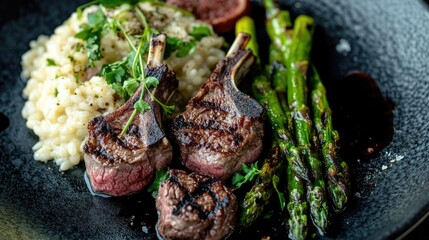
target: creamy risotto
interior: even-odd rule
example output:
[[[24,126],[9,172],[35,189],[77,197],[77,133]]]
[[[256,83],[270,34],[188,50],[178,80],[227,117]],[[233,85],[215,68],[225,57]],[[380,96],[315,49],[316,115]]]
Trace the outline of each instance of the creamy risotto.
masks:
[[[75,38],[76,34],[82,30],[82,24],[87,23],[86,15],[97,10],[97,5],[86,9],[81,17],[75,13],[62,25],[57,28],[52,36],[41,36],[30,44],[31,49],[22,56],[23,75],[29,79],[23,93],[28,99],[22,111],[22,115],[27,121],[27,127],[33,130],[39,138],[38,143],[33,147],[35,159],[41,161],[53,160],[60,166],[60,170],[66,170],[78,164],[83,157],[81,145],[87,136],[87,123],[94,117],[113,111],[124,102],[107,83],[104,78],[97,75],[103,64],[111,63],[121,59],[129,54],[130,50],[128,43],[123,37],[112,32],[103,35],[101,42],[102,59],[95,62],[95,66],[89,67],[88,56],[82,40]],[[177,57],[173,54],[165,60],[168,66],[176,72],[179,83],[178,91],[173,100],[177,104],[184,103],[190,98],[209,75],[217,62],[224,57],[224,52],[220,49],[224,42],[223,38],[213,35],[201,38],[197,44],[194,52],[184,57]],[[200,26],[205,23],[196,21],[193,17],[187,16],[170,8],[141,3],[140,7],[145,14],[151,27],[172,37],[189,40],[189,34],[195,26]],[[123,13],[130,15],[128,19],[133,19],[133,13]],[[133,26],[129,26],[130,32]]]

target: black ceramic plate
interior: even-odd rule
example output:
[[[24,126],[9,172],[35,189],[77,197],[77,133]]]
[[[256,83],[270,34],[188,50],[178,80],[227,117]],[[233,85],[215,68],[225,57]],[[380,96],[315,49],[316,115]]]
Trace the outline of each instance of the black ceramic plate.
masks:
[[[398,237],[421,218],[429,209],[429,152],[429,65],[429,14],[424,3],[416,0],[347,0],[293,1],[282,2],[295,15],[302,13],[314,16],[318,25],[313,54],[333,100],[336,123],[345,139],[350,139],[347,134],[354,134],[366,143],[377,148],[376,144],[383,144],[368,137],[387,140],[391,143],[368,160],[349,153],[349,161],[352,167],[353,189],[350,205],[346,212],[336,219],[329,237],[344,239],[388,239]],[[28,48],[28,42],[41,34],[51,34],[56,26],[62,23],[82,1],[15,0],[0,2],[0,219],[0,239],[120,239],[151,238],[155,237],[152,225],[155,219],[142,217],[132,218],[131,207],[136,208],[143,212],[153,208],[153,199],[137,200],[133,198],[119,199],[102,199],[90,195],[83,180],[84,169],[82,165],[62,174],[52,163],[44,164],[33,160],[31,147],[38,140],[26,127],[20,113],[24,102],[21,92],[25,84],[20,78],[20,57]],[[390,115],[375,111],[369,107],[385,106],[366,90],[341,79],[348,71],[359,70],[367,73],[375,79],[383,95],[395,104],[393,124],[395,133],[391,137]],[[267,230],[280,239],[285,237],[280,225]],[[361,126],[371,126],[371,122],[378,126],[366,132]],[[343,112],[345,106],[353,106],[352,110]],[[141,229],[141,222],[149,228]],[[360,121],[353,121],[350,116],[356,117]]]

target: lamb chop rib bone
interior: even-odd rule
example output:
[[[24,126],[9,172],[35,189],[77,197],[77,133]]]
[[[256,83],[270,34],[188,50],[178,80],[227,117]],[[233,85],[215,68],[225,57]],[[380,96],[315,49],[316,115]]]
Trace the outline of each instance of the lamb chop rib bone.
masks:
[[[251,50],[245,50],[245,46],[250,39],[250,34],[239,34],[233,44],[224,60],[220,61],[211,75],[198,92],[189,102],[185,111],[174,119],[172,129],[180,150],[181,161],[187,168],[200,174],[214,177],[225,181],[235,172],[241,169],[241,163],[250,163],[256,160],[262,150],[263,126],[263,109],[261,105],[247,95],[238,90],[236,84],[246,75],[254,61]]]
[[[165,103],[173,93],[178,84],[174,73],[169,70],[166,65],[162,63],[166,40],[165,34],[153,35],[150,45],[145,77],[156,77],[159,81],[157,88],[146,90],[142,84],[127,102],[115,111],[107,115],[94,118],[88,125],[89,136],[84,146],[84,157],[87,174],[89,178],[94,192],[117,196],[127,195],[140,191],[152,181],[155,171],[169,164],[172,158],[172,148],[162,128],[162,109],[148,92],[150,90],[158,100]],[[143,98],[150,105],[150,109],[144,113],[137,113],[124,136],[120,134],[126,123],[134,110],[134,104],[139,100],[141,92],[145,92]]]

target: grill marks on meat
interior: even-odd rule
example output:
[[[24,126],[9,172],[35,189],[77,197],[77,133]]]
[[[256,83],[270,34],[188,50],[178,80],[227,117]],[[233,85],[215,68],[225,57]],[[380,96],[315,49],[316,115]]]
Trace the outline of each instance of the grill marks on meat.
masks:
[[[169,164],[172,158],[172,148],[162,128],[162,109],[145,89],[144,99],[152,108],[143,114],[138,112],[124,136],[119,135],[134,110],[134,104],[139,98],[142,91],[141,85],[131,98],[122,106],[112,113],[94,118],[88,125],[89,136],[84,146],[84,158],[88,175],[94,191],[114,196],[127,195],[141,190],[152,181],[155,171]],[[158,79],[159,83],[157,89],[150,89],[155,97],[162,102],[166,102],[178,85],[175,74],[162,64],[163,53],[165,46],[165,35],[155,35],[151,42],[148,64],[146,68],[146,77],[152,76]]]
[[[156,205],[159,215],[157,227],[161,236],[166,239],[221,239],[227,236],[233,231],[236,218],[236,213],[238,205],[235,195],[219,181],[213,178],[199,175],[195,173],[188,174],[181,170],[169,170],[170,178],[161,185],[159,191],[156,201]]]
[[[228,178],[236,171],[241,170],[241,163],[249,163],[255,161],[263,149],[263,122],[262,118],[263,108],[256,101],[237,89],[235,82],[240,81],[248,71],[254,60],[251,50],[243,50],[250,36],[242,34],[238,36],[225,59],[219,63],[209,78],[196,95],[189,102],[185,111],[173,120],[172,129],[180,150],[181,161],[186,167],[200,174],[211,176],[224,180]]]

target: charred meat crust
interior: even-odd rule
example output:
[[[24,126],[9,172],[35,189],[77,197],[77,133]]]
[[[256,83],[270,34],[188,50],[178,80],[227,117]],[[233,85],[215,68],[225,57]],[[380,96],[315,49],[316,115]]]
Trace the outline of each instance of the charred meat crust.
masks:
[[[129,118],[134,108],[134,104],[138,100],[142,90],[140,86],[134,95],[123,105],[115,111],[105,116],[100,116],[91,120],[88,126],[89,133],[89,137],[83,148],[85,154],[90,155],[96,158],[105,165],[111,165],[117,162],[132,162],[136,159],[129,158],[128,154],[122,154],[121,151],[130,152],[141,150],[147,148],[165,138],[166,136],[162,128],[162,111],[160,106],[154,102],[151,96],[145,91],[144,100],[150,104],[151,109],[143,114],[137,114],[132,123],[125,136],[121,137],[120,134],[126,122]],[[177,83],[174,73],[168,70],[167,66],[163,65],[158,67],[152,68],[148,67],[146,76],[153,76],[161,80],[157,89],[154,94],[159,100],[165,102],[171,94],[177,87]]]
[[[235,55],[226,58],[218,64],[212,74],[196,95],[189,102],[184,113],[177,116],[172,123],[172,131],[178,144],[182,163],[188,168],[201,174],[215,177],[224,180],[230,177],[233,173],[241,168],[241,163],[249,163],[254,161],[262,151],[263,125],[263,108],[259,103],[247,95],[239,91],[233,82],[233,73],[238,62],[249,57],[249,50],[239,50]]]
[[[236,218],[236,213],[238,206],[236,198],[234,194],[218,180],[210,177],[199,175],[195,173],[188,174],[181,170],[170,170],[170,178],[161,185],[159,191],[156,203],[159,215],[158,226],[158,232],[166,239],[221,239],[227,236],[233,231]]]
[[[131,194],[139,191],[149,184],[152,180],[156,170],[168,165],[172,159],[172,147],[166,136],[162,127],[162,109],[154,100],[148,92],[150,90],[157,99],[165,103],[177,87],[178,83],[173,72],[168,69],[166,65],[153,66],[146,67],[146,77],[152,76],[160,80],[156,89],[145,89],[144,100],[150,105],[151,109],[145,112],[136,115],[124,136],[120,136],[122,129],[134,110],[134,104],[139,98],[142,91],[142,85],[125,104],[112,113],[94,118],[88,125],[89,136],[83,147],[86,170],[94,191],[114,196],[121,196]]]

